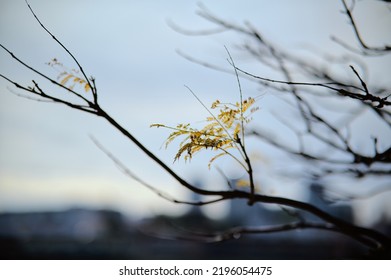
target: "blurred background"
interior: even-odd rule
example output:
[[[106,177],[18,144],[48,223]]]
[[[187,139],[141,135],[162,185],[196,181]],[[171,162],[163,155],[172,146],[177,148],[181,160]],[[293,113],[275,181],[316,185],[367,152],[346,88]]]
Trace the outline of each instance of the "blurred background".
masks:
[[[125,176],[91,140],[91,135],[136,174],[152,185],[179,199],[195,198],[106,122],[93,116],[72,110],[61,105],[27,100],[14,93],[21,93],[4,79],[0,79],[0,233],[6,250],[1,250],[2,258],[262,258],[306,258],[351,257],[362,252],[362,248],[338,235],[332,247],[325,242],[331,236],[305,231],[250,238],[211,244],[174,240],[176,229],[216,231],[238,225],[251,225],[261,216],[266,223],[290,221],[292,217],[272,207],[259,206],[255,212],[244,204],[224,203],[198,208],[165,201],[140,184]],[[77,58],[88,75],[95,77],[101,106],[157,156],[189,181],[209,189],[225,189],[225,181],[216,168],[207,169],[210,153],[201,154],[189,162],[173,162],[177,149],[177,142],[165,149],[164,143],[169,131],[149,127],[155,122],[174,126],[179,123],[202,125],[207,113],[184,85],[189,86],[207,106],[217,99],[233,102],[238,100],[237,82],[233,75],[205,68],[186,59],[177,53],[184,53],[216,65],[229,69],[225,47],[229,49],[237,65],[256,71],[258,66],[235,47],[244,39],[227,32],[206,36],[186,36],[174,30],[173,25],[189,30],[208,30],[215,27],[196,13],[201,9],[197,1],[53,1],[29,0],[30,4],[41,21]],[[212,13],[234,23],[250,22],[275,44],[291,51],[315,50],[320,53],[342,54],[347,51],[329,38],[334,35],[353,45],[358,44],[339,1],[206,1],[201,4]],[[59,73],[45,63],[55,58],[70,69],[77,67],[72,60],[37,23],[23,0],[0,0],[0,43],[26,62],[53,78]],[[315,185],[310,180],[283,175],[287,162],[275,149],[255,143],[249,146],[260,167],[257,172],[260,188],[266,193],[312,202],[320,207],[327,207],[311,191]],[[360,225],[380,228],[388,233],[391,216],[390,192],[383,193],[338,206],[332,211]],[[358,2],[355,14],[365,38],[374,45],[391,42],[390,6],[380,1],[364,0]],[[254,116],[254,120],[271,129],[280,129],[283,136],[285,127],[273,117],[280,109],[271,91],[242,79],[244,97],[257,96],[260,109]],[[0,54],[0,73],[22,84],[30,85],[33,78],[39,82],[39,77],[27,70],[2,50]],[[364,62],[369,69],[368,84],[381,83],[390,86],[388,74],[391,69],[391,56],[367,57]],[[389,179],[353,181],[338,177],[331,185],[350,193],[366,192],[361,186],[390,186]],[[245,175],[232,161],[222,159],[215,162],[232,181]],[[373,121],[373,134],[384,140],[379,143],[381,149],[390,145],[391,133]],[[325,241],[316,254],[310,240],[316,236]],[[49,91],[57,89],[42,82]],[[140,243],[148,249],[139,251]],[[369,143],[360,142],[364,150]],[[304,248],[299,254],[294,248]],[[264,73],[273,79],[273,73]],[[259,248],[269,248],[261,253]]]

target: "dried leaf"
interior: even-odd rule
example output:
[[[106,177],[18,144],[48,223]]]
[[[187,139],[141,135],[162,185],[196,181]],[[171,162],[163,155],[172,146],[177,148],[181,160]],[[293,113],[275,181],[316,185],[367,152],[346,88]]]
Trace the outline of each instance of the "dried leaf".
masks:
[[[63,78],[60,82],[61,85],[65,86],[69,80],[73,77],[75,77],[71,74],[69,74],[64,77],[66,78]]]
[[[235,187],[248,187],[250,186],[250,182],[247,180],[243,179],[238,179],[240,180],[237,180],[235,185],[237,186]]]
[[[84,87],[85,92],[87,92],[91,90],[90,84],[88,83],[86,83]]]

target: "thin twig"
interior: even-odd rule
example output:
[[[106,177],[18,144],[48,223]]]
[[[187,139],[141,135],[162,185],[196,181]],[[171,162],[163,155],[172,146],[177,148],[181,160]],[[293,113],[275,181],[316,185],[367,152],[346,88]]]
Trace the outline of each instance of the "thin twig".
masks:
[[[71,57],[77,65],[83,75],[83,76],[90,87],[95,98],[97,99],[95,88],[91,83],[78,60],[75,57],[53,34],[45,27],[35,13],[30,5],[27,0],[25,0],[26,3],[29,9],[33,15],[34,17],[43,29],[51,36],[53,40],[65,50]]]
[[[160,197],[166,200],[174,203],[192,205],[199,206],[206,205],[218,202],[222,200],[221,198],[216,199],[208,201],[196,201],[198,202],[180,200],[175,198],[153,186],[140,178],[136,175],[128,168],[116,157],[111,153],[94,137],[90,134],[90,138],[93,142],[106,156],[110,158],[113,162],[119,169],[119,170],[127,176],[136,181],[156,194]]]

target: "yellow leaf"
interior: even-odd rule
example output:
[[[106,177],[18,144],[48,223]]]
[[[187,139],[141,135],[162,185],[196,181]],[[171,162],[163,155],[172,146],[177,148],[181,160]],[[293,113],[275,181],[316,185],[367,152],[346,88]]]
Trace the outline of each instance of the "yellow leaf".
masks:
[[[86,83],[84,87],[84,89],[86,92],[90,91],[91,88],[90,87],[89,83]]]
[[[70,79],[75,76],[71,75],[73,74],[69,74],[64,77],[66,78],[63,78],[60,82],[60,84],[64,85],[64,87],[69,80]]]
[[[157,128],[161,127],[165,127],[165,125],[161,124],[151,124],[150,127],[157,127]]]
[[[248,187],[250,186],[250,182],[247,180],[244,179],[240,179],[236,181],[236,187]]]
[[[218,106],[220,105],[220,101],[218,100],[216,100],[216,101],[212,103],[211,108],[214,109]]]
[[[233,137],[234,135],[234,139],[238,140],[238,134],[239,134],[241,130],[241,126],[238,122],[238,124],[236,124],[236,126],[234,130]]]

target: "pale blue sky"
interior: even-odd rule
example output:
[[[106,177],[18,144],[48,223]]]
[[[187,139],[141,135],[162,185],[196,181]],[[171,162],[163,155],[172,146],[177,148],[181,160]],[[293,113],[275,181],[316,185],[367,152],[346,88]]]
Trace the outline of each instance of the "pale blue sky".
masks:
[[[251,67],[251,62],[241,57],[233,46],[241,39],[228,34],[209,37],[188,37],[177,33],[168,26],[167,19],[185,28],[195,30],[210,27],[208,23],[196,15],[198,1],[75,1],[54,1],[30,0],[31,5],[44,24],[74,53],[88,74],[96,78],[102,106],[158,156],[170,165],[175,154],[175,149],[160,149],[168,131],[149,128],[150,123],[201,122],[207,114],[183,85],[190,86],[207,105],[219,97],[234,101],[238,95],[235,79],[231,76],[206,69],[185,60],[176,53],[177,49],[207,61],[223,66],[227,65],[224,45],[231,49],[237,64]],[[0,211],[38,210],[76,206],[107,207],[142,216],[157,213],[178,213],[186,208],[166,202],[123,175],[101,151],[93,144],[88,135],[93,135],[134,172],[152,184],[179,197],[188,196],[170,177],[101,119],[55,104],[40,103],[18,97],[10,92],[11,86],[0,79]],[[202,1],[204,5],[215,14],[238,23],[249,20],[268,37],[286,48],[300,49],[304,44],[323,51],[343,52],[341,48],[330,41],[330,35],[336,35],[355,45],[354,37],[345,16],[340,13],[341,5],[340,1],[318,1],[302,0],[294,1]],[[0,42],[27,62],[55,78],[57,73],[44,64],[55,57],[70,68],[75,67],[71,60],[37,24],[23,0],[0,0]],[[357,13],[367,41],[375,43],[391,42],[389,10],[375,1],[359,1]],[[202,174],[208,187],[218,186],[221,181],[215,171],[208,171],[206,165],[207,156],[201,156],[190,163],[173,163],[172,168],[190,180]],[[18,81],[27,83],[35,77],[14,62],[5,52],[0,52],[0,72]],[[391,59],[371,58],[367,63],[375,67],[370,78],[372,82],[384,80],[384,71],[390,71]],[[265,97],[259,117],[274,126],[273,120],[266,113],[272,103]],[[256,85],[243,82],[245,96],[256,96],[260,94]],[[290,189],[278,194],[301,197],[295,190],[302,182],[289,182]],[[282,178],[264,177],[265,184],[287,184]],[[371,208],[362,215],[371,215],[372,206],[365,206]],[[229,164],[222,161],[222,167],[230,169]],[[372,17],[364,13],[373,8]],[[266,157],[273,157],[266,151],[262,151]]]

